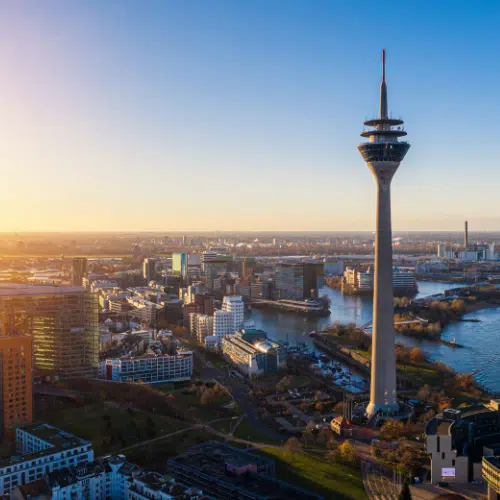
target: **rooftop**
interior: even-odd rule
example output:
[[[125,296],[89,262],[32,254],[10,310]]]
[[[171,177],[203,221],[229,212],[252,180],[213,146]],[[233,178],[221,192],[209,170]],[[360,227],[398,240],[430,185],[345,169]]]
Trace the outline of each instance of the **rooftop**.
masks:
[[[6,467],[38,458],[38,457],[47,456],[65,450],[69,450],[78,447],[87,446],[91,446],[91,443],[80,438],[44,423],[39,423],[18,427],[22,430],[46,442],[50,447],[43,450],[33,452],[22,455],[11,456],[6,458],[0,459],[0,467]]]
[[[23,498],[28,499],[32,499],[36,498],[41,495],[48,495],[50,492],[47,484],[44,479],[39,479],[30,483],[19,486],[19,491]]]
[[[169,464],[183,466],[185,471],[191,470],[193,479],[203,475],[210,476],[217,482],[224,483],[237,490],[253,494],[257,498],[265,498],[269,500],[296,500],[319,499],[320,497],[268,476],[269,469],[274,467],[274,461],[244,451],[219,442],[208,442],[190,449],[187,454],[179,456],[169,460]],[[258,472],[249,472],[240,474],[227,471],[228,464],[240,468],[249,465],[254,465]]]
[[[2,283],[0,286],[0,296],[26,296],[49,295],[58,295],[76,293],[82,293],[86,291],[84,287],[80,286],[65,286],[57,287],[59,286],[35,285],[14,284],[8,283]]]
[[[487,456],[483,457],[483,461],[487,462],[497,469],[500,469],[500,456],[494,456],[486,457]]]

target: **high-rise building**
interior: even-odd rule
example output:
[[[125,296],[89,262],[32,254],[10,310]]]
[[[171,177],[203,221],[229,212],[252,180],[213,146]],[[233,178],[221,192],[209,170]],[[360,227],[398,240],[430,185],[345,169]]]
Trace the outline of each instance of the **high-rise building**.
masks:
[[[382,81],[380,91],[380,110],[379,117],[366,121],[364,125],[371,128],[360,135],[367,138],[369,142],[359,144],[358,149],[375,178],[377,191],[374,292],[373,307],[373,321],[370,401],[367,410],[368,417],[398,411],[396,387],[395,336],[393,312],[392,253],[390,190],[391,180],[410,147],[409,142],[399,142],[398,137],[407,136],[403,128],[403,120],[390,118],[388,113],[387,90],[385,79],[385,51],[382,52]]]
[[[5,437],[13,437],[17,426],[31,423],[33,415],[33,403],[32,352],[32,338],[22,334],[21,336],[0,336],[0,420],[0,441]]]
[[[233,330],[235,331],[240,328],[243,324],[244,318],[244,303],[241,296],[237,295],[233,295],[229,296],[224,296],[222,306],[222,311],[234,312],[234,321]]]
[[[465,221],[464,228],[464,248],[467,249],[468,249],[469,244],[468,239],[468,221]]]
[[[307,262],[298,262],[288,263],[278,264],[276,271],[276,289],[280,299],[302,300],[312,297],[317,293],[316,291],[324,286],[324,272],[323,263]]]
[[[155,279],[156,273],[156,264],[157,260],[154,258],[149,257],[144,259],[142,269],[143,277],[146,281],[148,285],[150,281]]]
[[[78,286],[82,286],[84,278],[88,276],[88,262],[87,258],[75,258],[72,260],[71,277],[71,281],[72,285]]]
[[[245,278],[252,277],[255,271],[256,265],[256,259],[252,257],[244,257],[242,261],[241,266],[242,277]]]
[[[186,252],[177,252],[172,254],[172,274],[178,276],[182,277],[183,281],[187,278],[188,274],[188,258]]]
[[[97,373],[99,349],[98,310],[98,298],[96,294],[89,293],[82,287],[31,286],[27,285],[6,285],[0,287],[0,331],[3,335],[10,336],[26,334],[32,337],[35,374],[47,376],[74,377],[92,376]]]

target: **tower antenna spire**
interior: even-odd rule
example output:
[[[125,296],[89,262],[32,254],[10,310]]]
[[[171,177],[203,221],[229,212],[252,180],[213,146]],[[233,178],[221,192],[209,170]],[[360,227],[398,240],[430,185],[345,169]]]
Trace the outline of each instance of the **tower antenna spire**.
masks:
[[[383,49],[382,52],[382,82],[385,82],[385,49]]]
[[[387,93],[387,88],[385,80],[385,48],[382,51],[382,80],[380,90],[380,119],[387,119],[388,117]]]

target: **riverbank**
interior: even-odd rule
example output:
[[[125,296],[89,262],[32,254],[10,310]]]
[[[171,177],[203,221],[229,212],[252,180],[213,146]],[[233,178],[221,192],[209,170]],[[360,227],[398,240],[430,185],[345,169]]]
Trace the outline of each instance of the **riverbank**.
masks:
[[[478,383],[489,391],[500,394],[500,381],[497,368],[500,364],[500,305],[496,307],[474,293],[478,300],[473,309],[467,310],[463,318],[478,318],[480,322],[455,321],[448,324],[442,328],[441,339],[445,341],[455,341],[465,347],[457,349],[443,343],[416,335],[407,336],[397,333],[397,340],[411,348],[418,347],[426,354],[431,361],[440,361],[454,368],[456,372],[473,373]],[[321,331],[333,327],[337,324],[346,325],[350,323],[360,326],[372,321],[373,315],[373,300],[368,297],[342,296],[340,291],[324,287],[320,291],[320,295],[328,295],[331,302],[330,307],[332,314],[326,318],[315,318],[273,310],[254,310],[247,313],[246,319],[254,322],[257,328],[265,330],[271,338],[294,345],[304,343],[319,354],[319,350],[308,335],[312,330]],[[427,282],[418,282],[420,292],[416,299],[445,293],[447,289],[466,284],[462,283]],[[347,338],[339,337],[338,341],[347,346]]]

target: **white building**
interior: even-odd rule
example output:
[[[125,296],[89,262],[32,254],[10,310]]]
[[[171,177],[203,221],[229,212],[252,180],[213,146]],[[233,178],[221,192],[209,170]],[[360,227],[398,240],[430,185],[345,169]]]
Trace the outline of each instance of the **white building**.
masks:
[[[208,336],[213,335],[214,323],[214,317],[205,314],[197,313],[190,313],[189,317],[190,321],[190,331],[191,335],[195,336],[200,343],[204,345],[204,339]]]
[[[14,488],[41,478],[46,474],[93,460],[94,455],[91,443],[47,424],[35,424],[16,428],[16,446],[18,455],[0,460],[0,495],[10,495]]]
[[[151,323],[156,317],[156,312],[164,307],[162,304],[155,303],[147,300],[135,297],[127,297],[127,302],[135,309],[130,313],[132,314],[142,321]]]
[[[193,368],[193,355],[192,351],[182,351],[175,355],[147,355],[127,358],[109,359],[105,360],[105,368],[104,373],[106,379],[122,383],[143,381],[148,384],[152,383],[173,382],[189,380],[192,378]]]
[[[235,333],[235,313],[232,311],[223,311],[219,310],[215,312],[213,318],[213,335],[221,339],[226,336],[230,334]]]
[[[238,370],[250,377],[264,373],[272,372],[276,372],[285,367],[287,358],[286,349],[279,344],[268,339],[264,332],[252,329],[240,331],[233,335],[226,336],[222,340],[222,351],[225,358],[233,363]]]
[[[211,335],[204,338],[204,348],[210,351],[218,351],[220,347],[220,341],[219,337]]]
[[[234,312],[234,331],[242,327],[244,320],[244,303],[242,297],[238,295],[232,295],[223,297],[222,311]]]
[[[12,500],[32,500],[36,498],[55,500],[81,500],[85,499],[94,500],[171,500],[183,498],[193,500],[200,500],[206,498],[201,490],[178,483],[174,478],[156,473],[145,471],[139,467],[127,461],[124,455],[101,458],[62,470],[48,473],[43,479],[16,488],[12,495]]]

